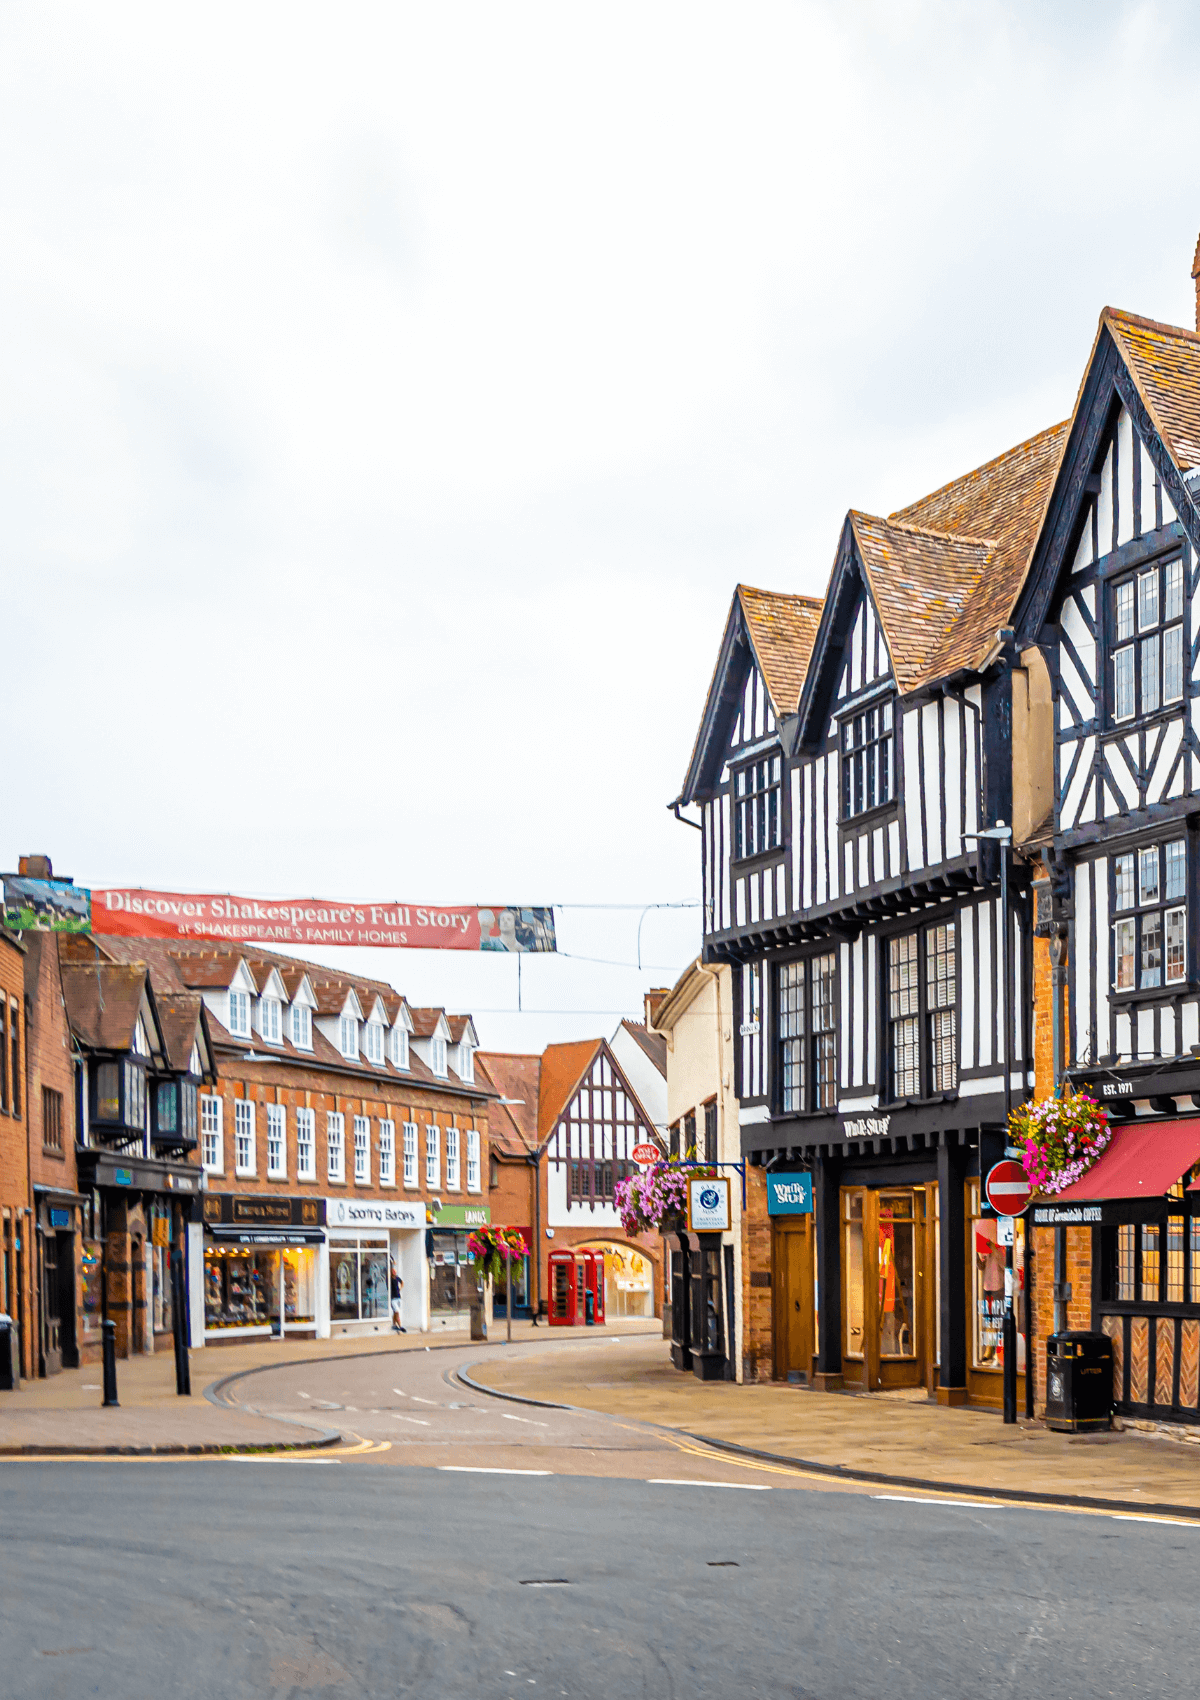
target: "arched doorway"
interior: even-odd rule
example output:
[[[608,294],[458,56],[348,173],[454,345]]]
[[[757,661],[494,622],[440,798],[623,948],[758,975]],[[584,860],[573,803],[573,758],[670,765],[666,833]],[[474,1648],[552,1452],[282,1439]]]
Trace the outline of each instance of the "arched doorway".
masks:
[[[655,1315],[654,1300],[654,1263],[648,1252],[643,1248],[620,1242],[594,1239],[583,1243],[577,1249],[603,1253],[605,1272],[605,1305],[607,1322],[611,1323],[623,1317],[651,1317]]]

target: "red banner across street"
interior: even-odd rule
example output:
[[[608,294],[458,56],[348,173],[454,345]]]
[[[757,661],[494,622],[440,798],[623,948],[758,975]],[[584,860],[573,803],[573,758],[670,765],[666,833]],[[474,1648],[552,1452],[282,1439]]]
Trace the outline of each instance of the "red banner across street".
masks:
[[[91,889],[91,931],[101,935],[238,941],[274,945],[325,945],[478,950],[520,953],[556,950],[552,907],[412,905],[395,901],[351,902],[314,899],[260,899],[227,895],[169,893],[135,888]]]

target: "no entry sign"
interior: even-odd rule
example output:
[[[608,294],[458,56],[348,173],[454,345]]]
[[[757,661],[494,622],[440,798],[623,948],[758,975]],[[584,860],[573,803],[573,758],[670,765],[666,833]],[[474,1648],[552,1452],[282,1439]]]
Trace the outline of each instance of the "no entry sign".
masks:
[[[1031,1187],[1022,1165],[1012,1160],[1005,1160],[996,1164],[987,1175],[985,1189],[987,1201],[999,1216],[1013,1216],[1021,1214],[1025,1210],[1031,1195]]]

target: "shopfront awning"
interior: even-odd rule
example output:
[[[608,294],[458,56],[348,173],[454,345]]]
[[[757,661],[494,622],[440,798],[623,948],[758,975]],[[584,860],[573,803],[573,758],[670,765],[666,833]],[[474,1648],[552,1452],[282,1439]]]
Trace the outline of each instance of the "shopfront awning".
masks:
[[[321,1244],[325,1236],[321,1230],[290,1227],[264,1228],[212,1225],[205,1225],[206,1237],[218,1244],[232,1244],[285,1247],[290,1246],[308,1246]]]
[[[1079,1180],[1056,1195],[1054,1205],[1071,1205],[1083,1202],[1161,1198],[1200,1158],[1200,1118],[1185,1119],[1118,1126],[1110,1144],[1090,1170]]]

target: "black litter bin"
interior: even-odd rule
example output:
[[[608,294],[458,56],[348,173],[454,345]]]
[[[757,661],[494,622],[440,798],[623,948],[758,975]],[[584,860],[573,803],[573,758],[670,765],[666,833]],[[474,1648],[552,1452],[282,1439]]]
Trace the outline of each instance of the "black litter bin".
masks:
[[[1111,1338],[1100,1332],[1073,1331],[1050,1336],[1047,1342],[1047,1378],[1046,1423],[1053,1430],[1068,1432],[1086,1432],[1111,1428],[1113,1397],[1113,1351]]]
[[[16,1358],[16,1335],[11,1317],[5,1314],[0,1314],[0,1390],[12,1390],[19,1385],[19,1375]]]

